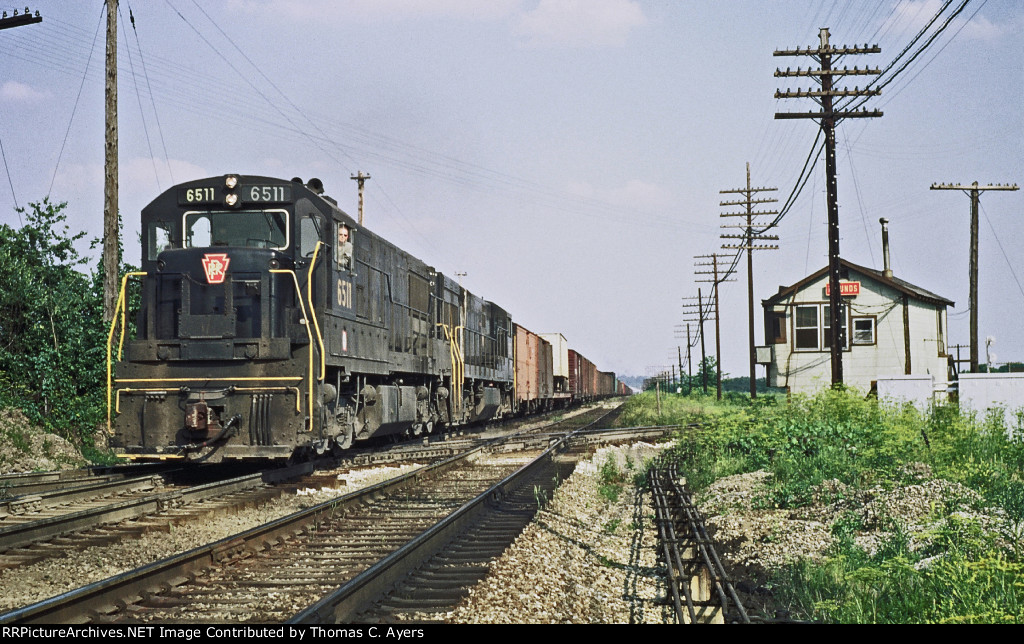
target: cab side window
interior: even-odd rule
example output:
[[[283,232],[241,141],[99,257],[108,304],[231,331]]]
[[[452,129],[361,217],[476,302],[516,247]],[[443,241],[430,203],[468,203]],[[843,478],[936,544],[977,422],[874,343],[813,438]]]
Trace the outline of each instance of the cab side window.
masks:
[[[346,224],[338,222],[337,227],[337,243],[335,247],[335,257],[339,270],[352,270],[352,265],[353,246],[352,237],[352,232]]]
[[[309,258],[313,255],[316,245],[319,240],[316,223],[313,217],[307,216],[300,219],[299,236],[299,246],[301,257]]]

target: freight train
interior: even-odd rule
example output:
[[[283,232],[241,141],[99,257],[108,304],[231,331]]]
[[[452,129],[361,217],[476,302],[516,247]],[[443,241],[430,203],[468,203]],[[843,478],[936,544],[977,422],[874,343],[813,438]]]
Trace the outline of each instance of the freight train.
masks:
[[[141,211],[141,270],[124,276],[108,340],[107,403],[111,446],[128,459],[177,458],[211,463],[227,459],[281,459],[347,449],[358,441],[385,436],[420,436],[459,426],[622,393],[626,387],[568,346],[562,334],[538,335],[517,324],[507,310],[464,289],[458,282],[362,227],[323,192],[322,182],[229,174],[170,187]],[[130,308],[136,322],[133,329],[127,322]]]

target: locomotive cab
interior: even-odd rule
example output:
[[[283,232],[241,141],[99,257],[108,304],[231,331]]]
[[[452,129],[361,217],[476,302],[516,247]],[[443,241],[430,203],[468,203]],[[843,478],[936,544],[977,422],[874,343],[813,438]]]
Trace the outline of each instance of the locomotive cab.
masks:
[[[324,263],[322,234],[327,220],[314,204],[322,201],[302,185],[277,180],[229,175],[225,178],[192,182],[169,190],[142,211],[143,243],[141,290],[133,338],[123,327],[116,351],[119,359],[109,389],[114,443],[129,456],[183,457],[216,460],[234,455],[286,458],[316,430],[313,364],[319,355],[313,302],[323,294],[311,278],[312,262]]]

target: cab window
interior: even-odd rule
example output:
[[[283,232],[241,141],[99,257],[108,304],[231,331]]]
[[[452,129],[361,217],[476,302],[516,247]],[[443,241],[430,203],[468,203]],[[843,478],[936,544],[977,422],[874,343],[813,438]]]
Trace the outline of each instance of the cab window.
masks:
[[[305,216],[300,220],[299,233],[299,245],[300,255],[307,258],[312,257],[319,239],[316,222],[312,216]]]
[[[148,260],[157,260],[158,254],[167,249],[173,247],[172,239],[172,228],[170,223],[166,222],[154,222],[149,225],[147,238],[148,248]]]

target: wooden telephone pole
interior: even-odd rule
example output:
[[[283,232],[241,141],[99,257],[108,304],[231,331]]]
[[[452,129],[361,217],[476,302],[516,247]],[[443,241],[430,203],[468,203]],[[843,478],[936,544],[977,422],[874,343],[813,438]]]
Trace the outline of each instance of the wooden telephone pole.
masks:
[[[775,113],[775,119],[788,119],[801,118],[820,119],[820,126],[825,134],[829,243],[830,324],[833,329],[831,347],[832,386],[843,385],[842,349],[845,345],[845,332],[841,322],[840,263],[835,147],[835,124],[843,118],[881,117],[883,112],[876,110],[847,111],[834,109],[833,99],[878,96],[881,89],[834,89],[834,78],[858,75],[878,75],[879,69],[832,69],[833,58],[853,54],[881,53],[879,46],[849,47],[836,48],[829,44],[829,30],[823,27],[819,33],[820,43],[817,49],[776,50],[774,56],[810,56],[821,65],[820,69],[775,70],[775,77],[813,77],[821,86],[820,90],[775,91],[775,98],[811,98],[820,104],[821,110],[817,112],[795,113]]]
[[[365,181],[371,178],[370,174],[365,174],[360,170],[356,175],[352,175],[350,179],[357,181],[358,189],[358,207],[359,215],[358,220],[360,228],[362,228],[364,219],[364,189]]]
[[[722,256],[718,254],[696,256],[695,259],[711,259],[712,263],[700,262],[695,265],[699,267],[711,266],[713,271],[694,271],[698,275],[713,275],[712,279],[699,279],[698,282],[712,282],[714,291],[714,311],[716,338],[716,381],[717,399],[721,400],[722,395],[721,388],[721,361],[719,287],[721,283],[728,281],[736,281],[728,279],[729,271],[722,274],[718,261]]]
[[[104,230],[103,245],[104,286],[103,291],[103,318],[106,323],[111,322],[114,316],[118,289],[119,257],[118,202],[118,134],[117,111],[117,24],[118,0],[106,0],[107,22],[106,43],[105,124]]]
[[[683,298],[684,302],[691,302],[683,304],[684,314],[692,316],[684,319],[686,324],[688,347],[691,343],[690,338],[690,322],[696,322],[698,326],[698,337],[701,347],[701,359],[699,367],[702,383],[703,392],[706,396],[708,387],[706,369],[705,371],[706,354],[704,328],[704,322],[711,317],[711,313],[702,295],[702,290],[698,288],[698,298]],[[688,363],[690,353],[688,348]]]
[[[749,365],[750,395],[753,400],[757,395],[756,379],[755,330],[752,254],[754,250],[778,249],[778,245],[756,245],[754,241],[778,241],[778,236],[753,233],[754,218],[763,215],[777,215],[779,211],[753,211],[756,204],[774,203],[779,200],[773,198],[755,199],[755,193],[778,190],[774,188],[752,188],[750,178],[749,161],[746,165],[746,189],[722,190],[719,194],[740,194],[745,197],[742,201],[720,202],[720,206],[745,206],[745,212],[733,213],[722,213],[721,217],[746,217],[746,224],[735,225],[731,224],[722,225],[723,229],[736,227],[745,229],[743,235],[721,234],[722,239],[743,239],[743,244],[723,244],[722,249],[747,250],[748,306],[749,330],[748,336],[749,348]]]
[[[977,373],[979,364],[978,321],[978,251],[979,229],[979,210],[980,192],[990,190],[1018,190],[1018,185],[994,185],[980,186],[977,181],[970,185],[952,184],[933,184],[930,189],[935,190],[957,190],[968,191],[971,199],[971,226],[969,280],[970,332],[970,373]]]

